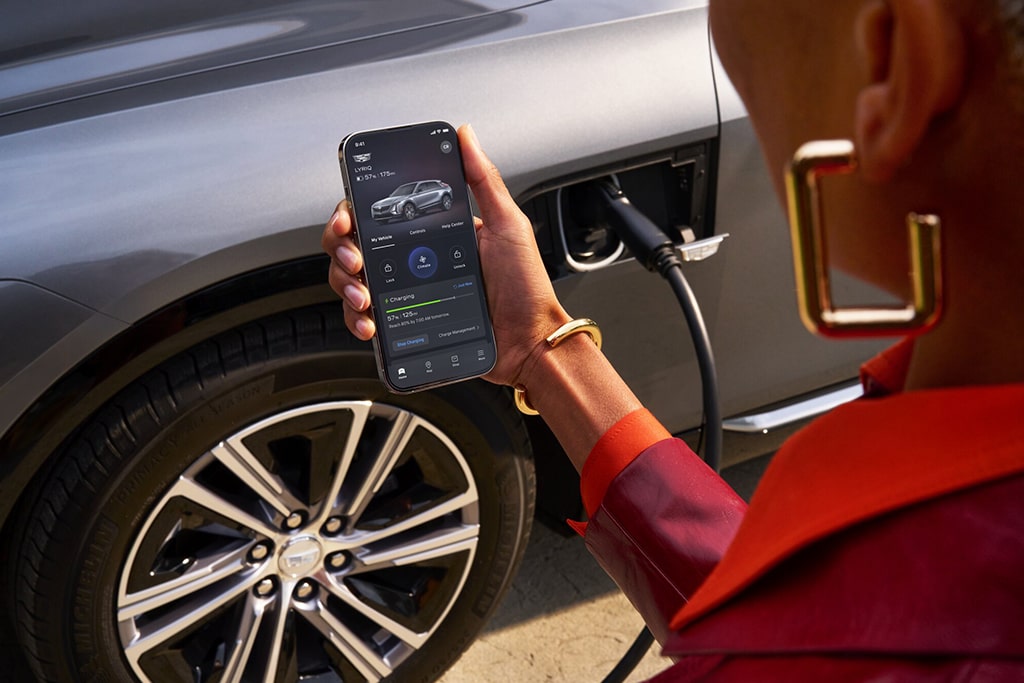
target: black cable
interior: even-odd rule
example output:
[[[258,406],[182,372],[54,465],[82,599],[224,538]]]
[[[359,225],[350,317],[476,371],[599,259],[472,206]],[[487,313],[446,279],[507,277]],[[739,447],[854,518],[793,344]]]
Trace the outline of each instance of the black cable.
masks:
[[[619,188],[610,182],[597,182],[595,186],[609,222],[637,260],[648,269],[659,273],[668,281],[683,311],[696,355],[702,383],[703,419],[701,439],[705,440],[704,459],[707,465],[717,472],[720,466],[722,447],[722,421],[719,403],[717,376],[709,336],[696,297],[684,275],[681,262],[670,237],[632,205]],[[646,626],[638,635],[626,653],[609,674],[603,679],[602,683],[622,683],[638,664],[654,641],[652,633]]]
[[[654,637],[649,629],[645,626],[631,646],[609,674],[603,679],[602,683],[622,683],[626,678],[636,667],[654,642]]]
[[[717,472],[721,461],[722,439],[722,426],[715,366],[709,338],[696,298],[682,271],[682,264],[671,237],[633,205],[618,186],[609,180],[600,180],[585,188],[595,196],[594,206],[603,209],[602,216],[625,244],[638,262],[648,269],[657,272],[667,279],[683,311],[697,358],[701,377],[704,412],[704,427],[701,437],[707,437],[703,460]]]
[[[684,275],[681,265],[674,254],[658,259],[664,263],[658,270],[669,283],[683,311],[697,357],[702,383],[702,393],[705,415],[705,425],[701,436],[706,439],[704,458],[706,464],[717,472],[720,468],[722,445],[721,415],[718,399],[718,386],[713,355],[708,334],[696,297]],[[626,653],[601,683],[622,683],[637,666],[654,641],[652,632],[645,626]]]
[[[683,273],[681,265],[674,265],[663,274],[675,293],[685,316],[697,358],[701,377],[703,403],[705,415],[705,429],[706,439],[704,459],[708,466],[717,472],[720,468],[722,447],[722,420],[718,397],[718,386],[713,355],[707,330],[695,296]]]

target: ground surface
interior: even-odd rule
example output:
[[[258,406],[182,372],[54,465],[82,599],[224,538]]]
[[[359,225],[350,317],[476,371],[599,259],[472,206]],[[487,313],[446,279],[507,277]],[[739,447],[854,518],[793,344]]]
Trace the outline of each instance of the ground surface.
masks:
[[[440,683],[530,683],[548,681],[563,683],[600,683],[627,650],[644,624],[627,600],[586,551],[582,539],[574,535],[567,537],[537,522],[517,578],[497,613],[482,635],[442,679]],[[768,459],[762,458],[728,469],[724,476],[742,496],[749,498]],[[627,681],[633,683],[645,680],[667,667],[672,662],[659,656],[656,644],[650,650]]]

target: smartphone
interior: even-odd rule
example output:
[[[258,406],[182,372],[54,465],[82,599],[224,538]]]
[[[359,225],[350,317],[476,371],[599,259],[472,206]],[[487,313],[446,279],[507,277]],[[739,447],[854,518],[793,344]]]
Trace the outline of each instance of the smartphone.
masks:
[[[364,281],[371,295],[371,313],[378,329],[373,341],[380,378],[393,393],[409,393],[480,376],[493,368],[496,360],[496,346],[486,302],[472,210],[455,127],[448,122],[438,121],[353,133],[345,137],[338,148],[345,193],[351,203],[355,221],[354,236],[364,258]]]

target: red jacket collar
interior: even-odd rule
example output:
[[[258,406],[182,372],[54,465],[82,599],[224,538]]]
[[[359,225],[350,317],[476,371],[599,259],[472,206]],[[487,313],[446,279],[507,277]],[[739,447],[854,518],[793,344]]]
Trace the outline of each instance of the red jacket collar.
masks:
[[[888,397],[859,400],[835,410],[792,437],[779,452],[761,482],[734,541],[715,570],[670,625],[679,630],[730,599],[792,553],[833,533],[895,509],[1024,471],[1024,384],[908,392]],[[902,380],[909,354],[908,344],[902,344],[865,369],[866,375],[883,392]]]

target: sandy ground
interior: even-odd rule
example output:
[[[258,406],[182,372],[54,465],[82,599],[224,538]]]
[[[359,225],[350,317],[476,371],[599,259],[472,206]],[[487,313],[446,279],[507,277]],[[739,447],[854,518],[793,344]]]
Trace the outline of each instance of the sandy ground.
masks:
[[[627,600],[589,554],[579,536],[562,536],[540,522],[536,522],[519,574],[495,616],[480,637],[453,667],[440,679],[442,683],[530,683],[544,681],[567,683],[600,683],[625,653],[644,624]],[[724,477],[747,499],[769,459],[762,458],[727,470]],[[659,656],[655,643],[627,681],[633,683],[645,680],[666,668],[672,662]]]
[[[442,683],[473,683],[555,681],[569,683],[600,682],[614,666],[643,627],[643,622],[626,599],[590,556],[579,537],[563,537],[541,524],[536,524],[519,574],[498,612],[483,634],[442,679]],[[627,681],[642,681],[665,668],[669,662],[658,656],[656,644]]]

